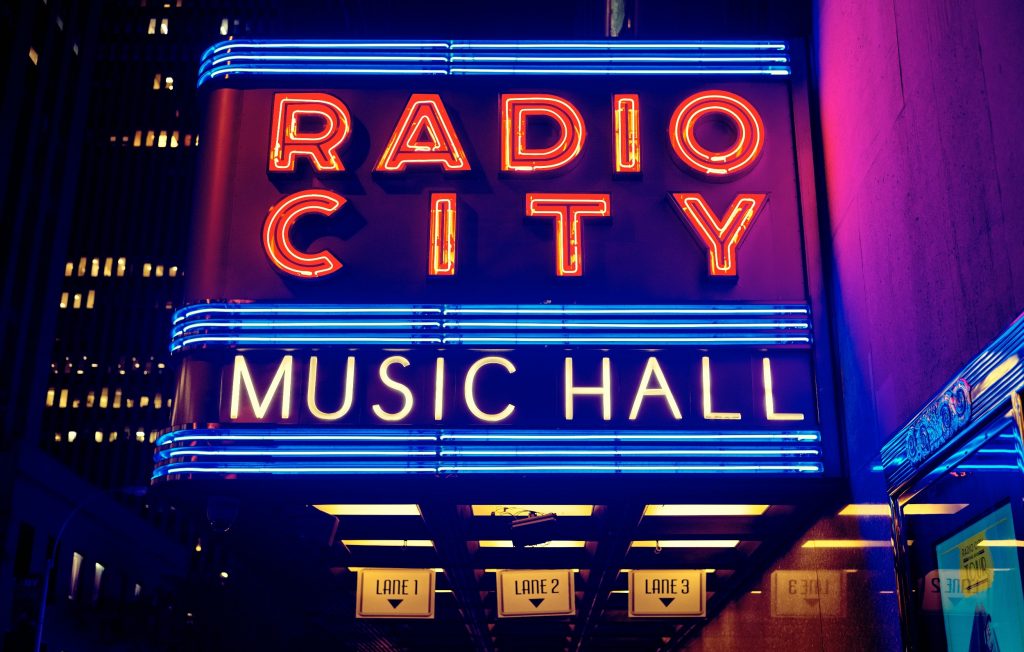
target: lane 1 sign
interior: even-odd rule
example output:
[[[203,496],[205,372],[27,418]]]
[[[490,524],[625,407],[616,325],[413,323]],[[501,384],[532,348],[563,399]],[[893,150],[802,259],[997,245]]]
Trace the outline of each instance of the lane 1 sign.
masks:
[[[497,575],[497,600],[499,617],[565,616],[575,615],[575,599],[574,576],[572,569],[562,570],[498,570]]]
[[[629,617],[703,617],[706,613],[706,597],[705,570],[634,570],[629,572]]]
[[[383,618],[434,619],[435,594],[435,572],[431,569],[411,569],[367,568],[358,570],[357,581],[357,599],[356,618]]]

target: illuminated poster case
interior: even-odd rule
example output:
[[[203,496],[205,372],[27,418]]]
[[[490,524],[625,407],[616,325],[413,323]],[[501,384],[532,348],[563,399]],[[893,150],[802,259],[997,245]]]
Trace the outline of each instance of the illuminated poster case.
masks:
[[[154,480],[281,475],[442,476],[466,474],[753,474],[823,477],[838,475],[830,366],[821,279],[802,55],[785,42],[490,42],[240,41],[221,42],[204,53],[199,82],[206,107],[185,306],[175,312],[170,345],[179,367],[172,428],[158,439]]]

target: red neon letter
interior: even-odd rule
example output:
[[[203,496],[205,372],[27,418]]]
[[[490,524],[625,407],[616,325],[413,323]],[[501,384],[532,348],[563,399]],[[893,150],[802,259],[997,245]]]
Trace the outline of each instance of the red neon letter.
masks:
[[[432,193],[431,198],[430,229],[430,246],[428,258],[428,275],[449,276],[455,274],[456,238],[456,193]]]
[[[641,169],[640,159],[639,108],[639,99],[637,95],[614,95],[614,108],[615,171],[619,173],[639,173]]]
[[[263,229],[263,244],[268,258],[279,269],[289,274],[303,278],[315,278],[331,274],[342,267],[341,262],[326,250],[311,254],[298,251],[293,247],[289,237],[289,231],[297,220],[307,214],[317,214],[329,216],[339,209],[346,201],[343,197],[332,192],[324,190],[306,190],[293,193],[271,207]]]
[[[277,93],[274,98],[273,124],[271,138],[269,172],[290,172],[295,170],[295,161],[298,156],[309,157],[316,171],[343,171],[344,167],[337,153],[351,132],[351,119],[345,104],[335,97],[321,93]],[[304,115],[322,119],[323,125],[319,131],[303,132],[299,130],[299,121]]]
[[[379,172],[394,172],[404,170],[407,165],[440,165],[446,171],[470,170],[470,166],[447,112],[439,96],[435,94],[413,94],[399,119],[391,138],[375,170]]]
[[[503,94],[501,98],[501,109],[502,131],[501,137],[502,159],[501,171],[540,171],[557,169],[570,163],[581,153],[586,134],[582,116],[573,104],[562,98],[552,95],[519,95]],[[545,148],[527,148],[526,137],[528,119],[532,116],[545,116],[555,121],[560,133],[555,143]]]
[[[556,233],[556,271],[558,276],[581,276],[583,264],[582,235],[582,217],[608,217],[610,213],[610,199],[608,194],[550,194],[528,193],[526,199],[526,212],[528,216],[541,217],[554,217]]]
[[[736,252],[748,229],[764,204],[766,194],[738,194],[727,210],[724,219],[719,219],[714,213],[700,193],[673,193],[672,196],[684,219],[690,226],[708,250],[709,272],[710,276],[737,276]]]
[[[764,124],[759,114],[749,102],[738,95],[718,90],[696,93],[679,104],[671,118],[669,132],[671,145],[676,154],[684,163],[697,172],[714,177],[722,177],[740,172],[754,166],[763,149],[765,134]],[[729,149],[713,152],[700,145],[695,136],[695,125],[704,116],[716,116],[732,123],[737,133],[736,141]]]

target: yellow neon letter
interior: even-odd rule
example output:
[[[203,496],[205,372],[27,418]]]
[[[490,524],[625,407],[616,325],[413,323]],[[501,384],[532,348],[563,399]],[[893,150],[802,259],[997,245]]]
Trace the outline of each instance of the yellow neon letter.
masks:
[[[710,358],[707,356],[702,356],[702,381],[703,403],[703,417],[707,420],[738,420],[742,418],[741,413],[735,412],[714,412],[712,408]]]
[[[766,414],[767,420],[788,421],[801,421],[805,419],[804,413],[796,413],[776,412],[773,391],[772,372],[769,358],[764,356],[762,364],[764,391],[764,397]]]
[[[383,421],[398,421],[406,417],[412,410],[414,402],[413,394],[407,386],[392,379],[388,373],[388,369],[394,364],[399,364],[404,367],[409,367],[410,361],[402,356],[390,356],[381,363],[379,370],[379,378],[385,386],[398,392],[403,398],[403,406],[398,412],[392,413],[386,412],[378,403],[372,406],[373,413]]]
[[[465,401],[468,409],[478,419],[488,422],[499,422],[504,420],[512,414],[515,408],[514,404],[508,404],[498,413],[487,413],[480,410],[475,401],[474,390],[475,376],[483,366],[495,364],[502,366],[509,374],[514,373],[516,369],[512,362],[503,357],[495,356],[487,356],[478,360],[471,365],[466,375],[464,390]]]
[[[436,359],[435,376],[435,388],[434,417],[435,421],[439,421],[443,418],[444,402],[444,379],[445,373],[444,358],[440,357]]]
[[[661,368],[656,358],[652,356],[648,360],[643,373],[641,381],[634,399],[628,420],[636,420],[644,398],[648,396],[663,396],[674,419],[681,420],[682,416],[677,404]],[[652,376],[656,379],[657,389],[651,389],[650,383]]]
[[[290,354],[283,357],[267,391],[261,401],[258,396],[245,359],[242,355],[236,355],[232,378],[230,414],[231,420],[239,417],[241,385],[244,385],[254,416],[258,419],[263,419],[269,410],[272,400],[279,387],[283,386],[282,392],[281,419],[288,419],[290,415],[293,358]]]
[[[575,387],[573,383],[573,361],[572,357],[566,357],[564,364],[564,377],[565,395],[564,399],[565,411],[565,419],[571,422],[574,418],[574,399],[575,395],[586,396],[602,396],[602,418],[607,421],[611,419],[611,381],[610,360],[607,356],[602,358],[601,384],[597,386]]]
[[[321,420],[330,421],[337,420],[345,416],[351,408],[353,401],[354,370],[355,361],[353,356],[349,356],[346,363],[345,384],[341,407],[336,412],[323,412],[316,406],[316,387],[318,363],[318,356],[311,356],[309,363],[308,381],[306,397],[308,409],[312,415]]]

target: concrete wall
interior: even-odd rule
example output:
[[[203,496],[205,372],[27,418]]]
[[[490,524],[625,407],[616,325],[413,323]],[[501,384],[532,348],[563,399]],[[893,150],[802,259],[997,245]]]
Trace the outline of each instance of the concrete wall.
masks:
[[[1024,310],[1024,121],[1024,68],[1020,45],[1024,38],[1024,2],[1013,0],[818,0],[815,4],[815,50],[834,267],[838,330],[852,473],[857,474],[898,427],[908,420],[944,383]]]

